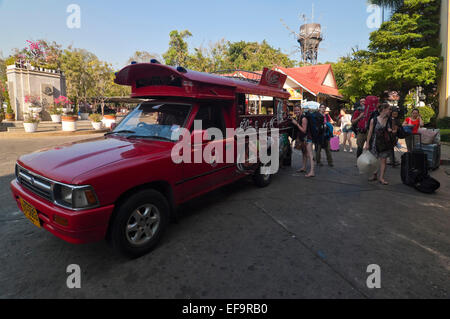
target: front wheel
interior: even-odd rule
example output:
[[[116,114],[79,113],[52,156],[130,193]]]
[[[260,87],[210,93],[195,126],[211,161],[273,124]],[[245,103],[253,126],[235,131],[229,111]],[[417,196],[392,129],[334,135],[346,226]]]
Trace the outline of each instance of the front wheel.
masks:
[[[131,196],[118,206],[117,212],[111,225],[109,240],[114,248],[127,257],[135,258],[146,254],[152,250],[158,243],[169,221],[169,205],[165,197],[160,193],[154,190],[145,190]]]

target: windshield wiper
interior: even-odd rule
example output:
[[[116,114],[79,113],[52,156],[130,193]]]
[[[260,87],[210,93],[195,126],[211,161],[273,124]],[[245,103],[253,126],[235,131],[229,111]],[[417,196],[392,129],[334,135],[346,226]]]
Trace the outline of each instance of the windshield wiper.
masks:
[[[161,140],[173,142],[174,141],[168,138],[157,136],[151,136],[135,135],[129,135],[131,136],[127,136],[127,139],[135,138],[139,138],[154,139],[159,139]]]
[[[109,132],[104,135],[105,136],[111,135],[113,134],[117,134],[126,133],[133,134],[137,132],[130,130],[120,130],[122,131],[113,132]]]

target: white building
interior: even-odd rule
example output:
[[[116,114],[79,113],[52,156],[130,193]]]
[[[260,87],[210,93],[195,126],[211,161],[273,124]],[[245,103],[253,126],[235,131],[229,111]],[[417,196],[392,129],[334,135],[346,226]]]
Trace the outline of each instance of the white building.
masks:
[[[439,118],[450,117],[450,44],[449,46],[450,38],[450,26],[449,22],[450,18],[449,5],[449,0],[442,0],[441,5],[441,24],[440,37],[442,45],[442,56],[444,57],[444,61],[442,71],[442,77],[439,84]]]
[[[15,120],[23,120],[23,114],[29,112],[28,108],[30,104],[25,102],[25,96],[37,96],[44,105],[44,109],[41,115],[42,120],[50,120],[50,117],[46,109],[53,105],[54,98],[56,98],[62,95],[66,96],[66,84],[64,75],[62,72],[55,70],[39,69],[28,65],[24,66],[14,65],[7,66],[7,73],[8,89],[11,106],[15,114]]]

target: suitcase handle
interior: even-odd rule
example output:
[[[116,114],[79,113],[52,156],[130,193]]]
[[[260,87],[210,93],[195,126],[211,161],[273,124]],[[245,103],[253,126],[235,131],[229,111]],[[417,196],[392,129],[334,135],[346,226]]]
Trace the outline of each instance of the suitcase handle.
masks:
[[[412,141],[412,150],[410,151],[413,151],[417,149],[421,150],[422,148],[422,135],[417,133],[411,135]]]

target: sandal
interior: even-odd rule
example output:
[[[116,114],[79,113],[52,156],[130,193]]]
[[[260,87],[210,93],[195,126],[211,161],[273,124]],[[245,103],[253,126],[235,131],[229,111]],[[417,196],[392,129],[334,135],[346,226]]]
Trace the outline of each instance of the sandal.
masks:
[[[298,170],[297,173],[306,173],[306,170],[304,169],[300,169],[302,170]]]
[[[304,177],[309,178],[313,178],[316,176],[314,175],[307,175]]]
[[[377,176],[374,175],[374,176],[367,181],[371,182],[374,182],[378,180]]]
[[[385,181],[381,181],[382,180],[378,181],[381,183],[380,184],[385,186],[389,185],[389,183]]]

